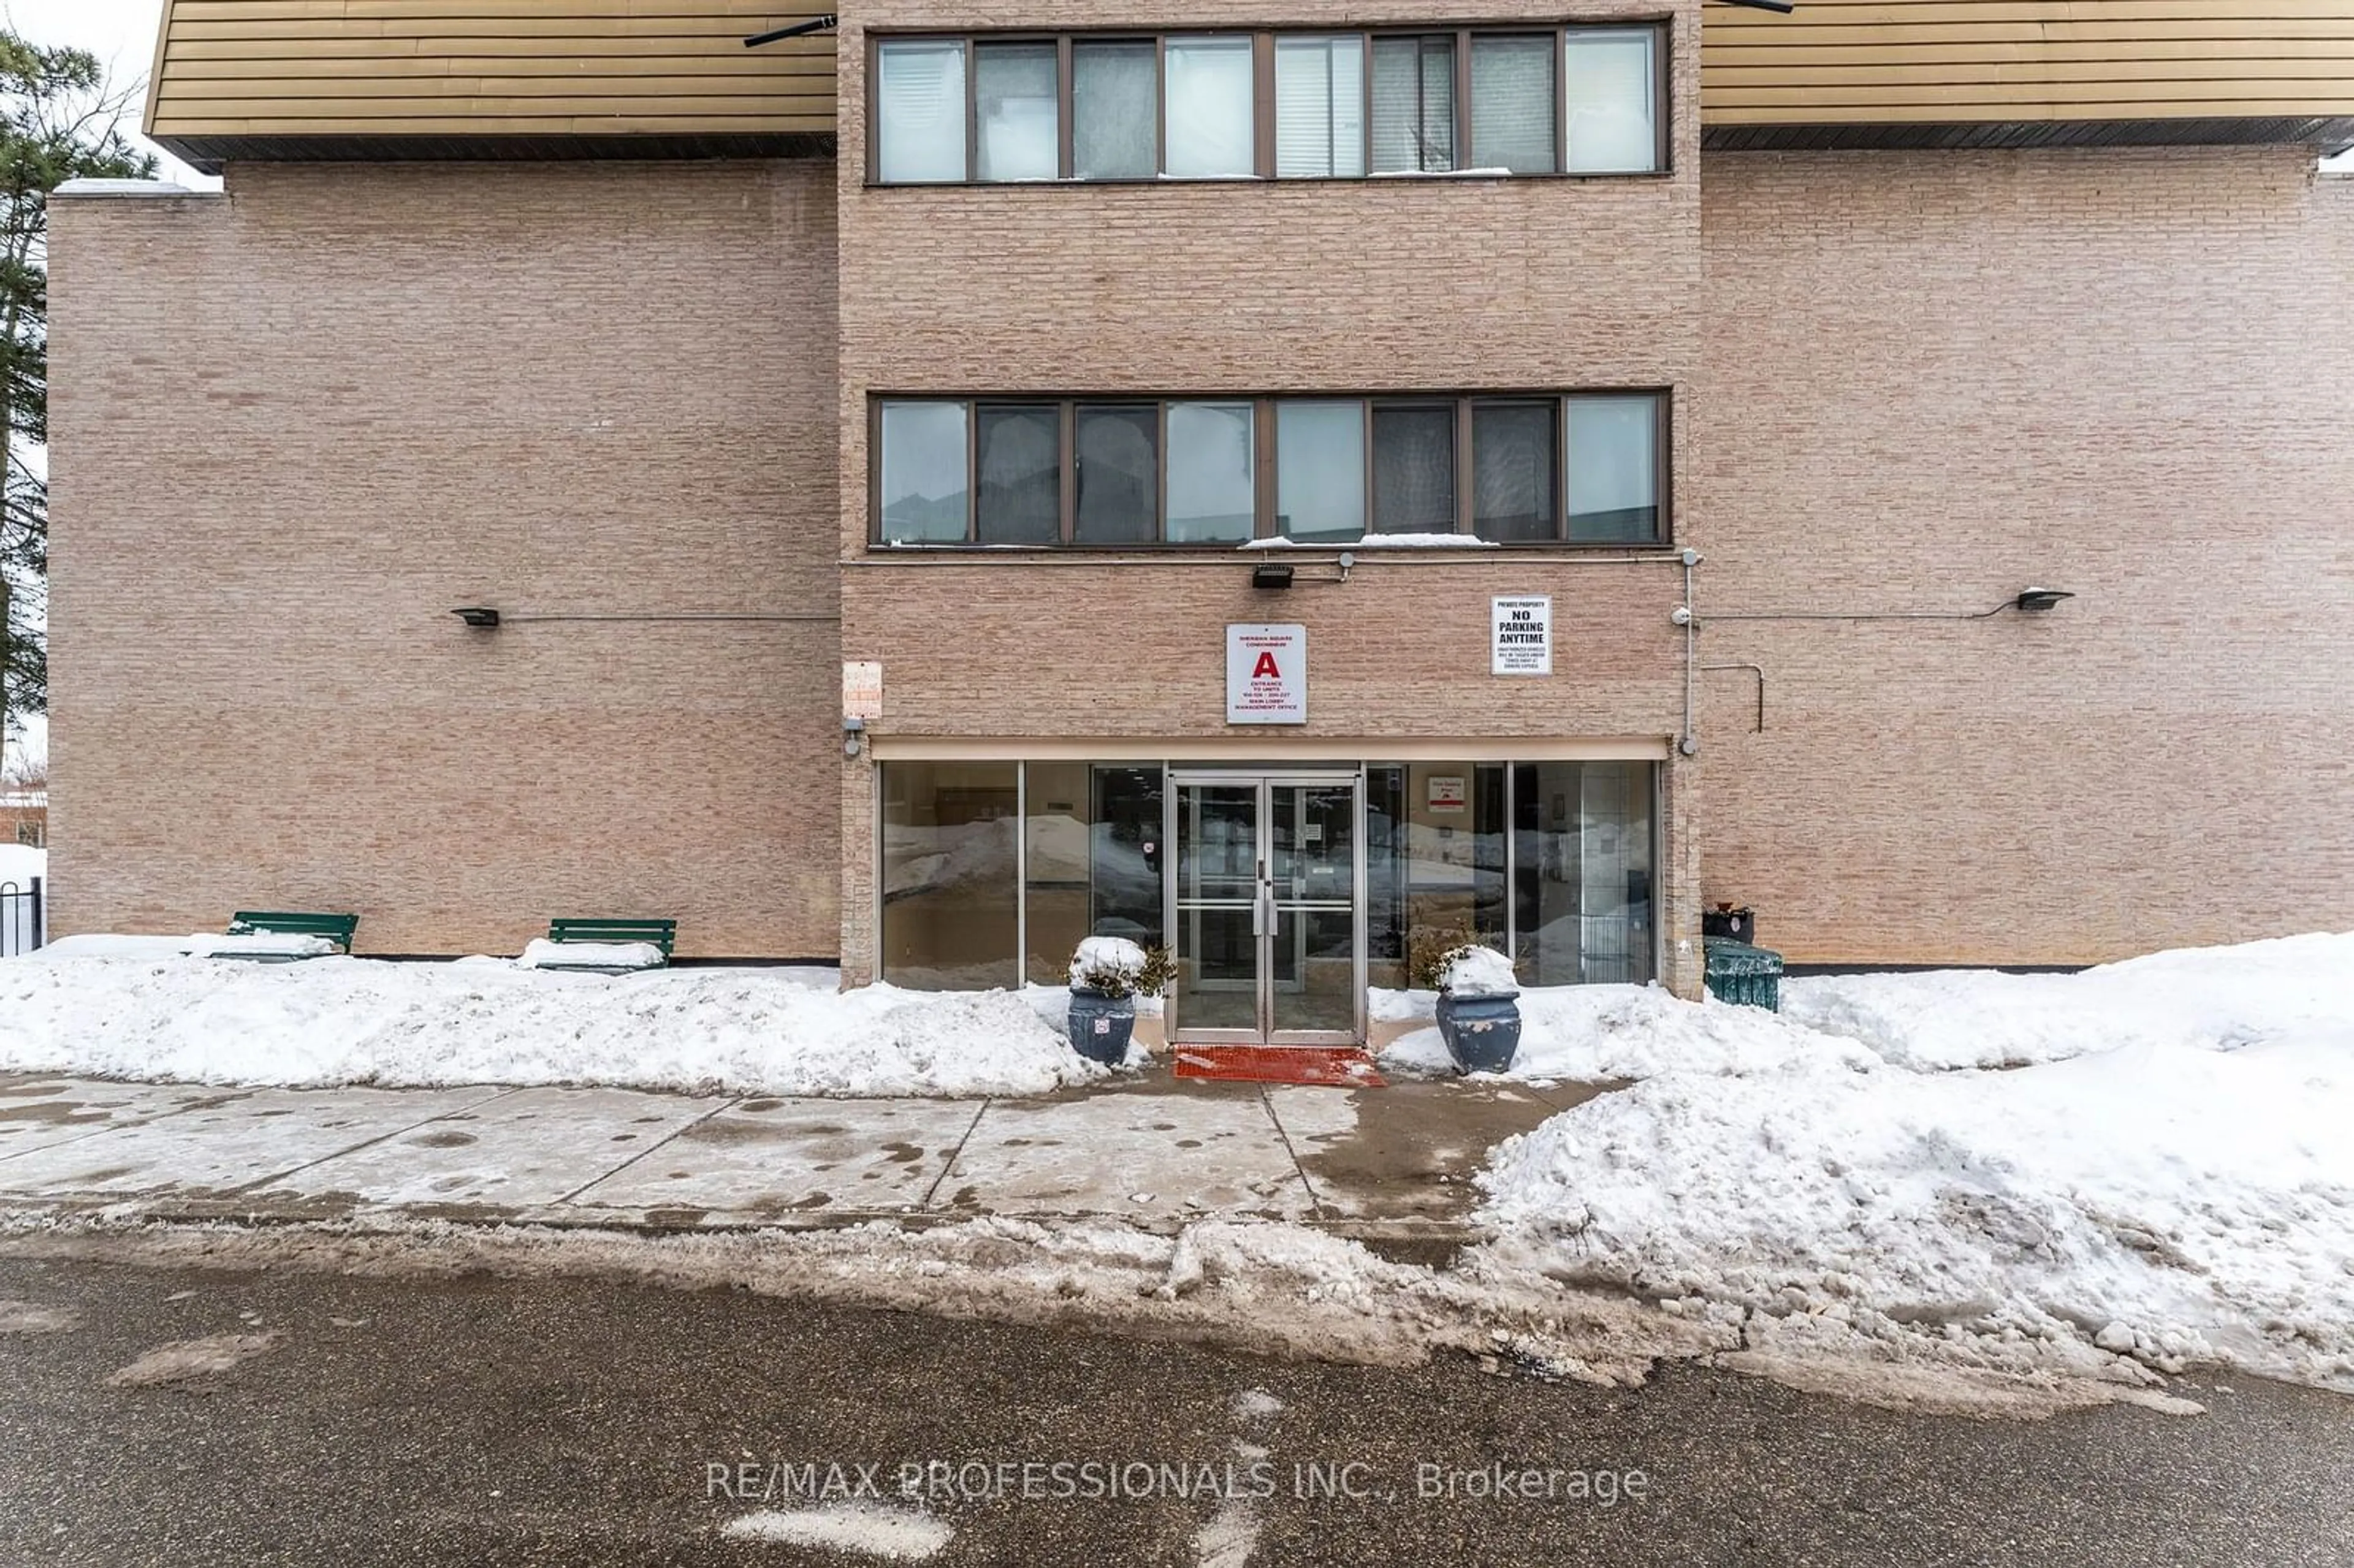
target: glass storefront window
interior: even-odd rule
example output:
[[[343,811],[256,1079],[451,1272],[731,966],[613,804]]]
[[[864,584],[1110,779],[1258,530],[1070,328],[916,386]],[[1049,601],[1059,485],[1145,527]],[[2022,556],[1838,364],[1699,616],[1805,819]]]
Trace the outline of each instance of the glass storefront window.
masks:
[[[884,980],[917,990],[980,990],[1014,985],[1018,980],[1018,897],[1015,836],[1019,827],[1017,763],[895,762],[883,767],[883,885],[881,968]]]
[[[1159,767],[1093,766],[1081,762],[1034,762],[1027,765],[1027,813],[1024,821],[1026,935],[1025,975],[1032,984],[1067,984],[1069,960],[1080,940],[1090,935],[1123,937],[1147,948],[1161,944],[1162,922],[1160,841],[1162,828],[1161,770]]]
[[[1453,937],[1502,948],[1507,939],[1504,764],[1466,762],[1372,766],[1367,774],[1368,920],[1369,983],[1394,989],[1407,985],[1415,948]]]
[[[1638,761],[1464,762],[1368,765],[1363,784],[1364,938],[1370,985],[1405,988],[1416,951],[1469,939],[1511,953],[1524,986],[1646,982],[1656,973],[1655,764]],[[1071,952],[1087,935],[1121,936],[1148,948],[1166,942],[1163,765],[1069,762],[892,762],[883,765],[883,979],[916,990],[1066,984]],[[1349,911],[1318,913],[1326,970],[1345,955]],[[1328,874],[1341,875],[1349,824],[1325,820],[1311,837],[1326,847]],[[1278,852],[1278,895],[1313,904],[1321,895],[1311,874],[1300,887]],[[1284,832],[1288,796],[1277,802],[1278,839]],[[1217,889],[1193,888],[1190,897],[1218,903]],[[1251,879],[1246,853],[1236,874]]]
[[[1642,762],[1593,761],[1516,764],[1513,801],[1515,959],[1522,984],[1546,986],[1587,983],[1640,983],[1652,979],[1654,959],[1653,765]]]

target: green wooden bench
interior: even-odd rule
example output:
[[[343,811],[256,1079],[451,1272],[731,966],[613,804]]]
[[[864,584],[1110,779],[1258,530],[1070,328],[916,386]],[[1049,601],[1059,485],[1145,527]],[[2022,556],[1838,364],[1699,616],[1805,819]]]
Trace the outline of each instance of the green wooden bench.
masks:
[[[556,945],[644,943],[658,948],[666,966],[673,953],[677,922],[670,919],[584,918],[551,918],[546,940]],[[578,964],[541,962],[538,968],[620,974],[637,971],[634,967],[620,967],[586,961]]]
[[[358,918],[357,915],[302,912],[241,911],[235,913],[225,933],[231,936],[268,935],[323,937],[333,942],[345,954],[350,953]]]

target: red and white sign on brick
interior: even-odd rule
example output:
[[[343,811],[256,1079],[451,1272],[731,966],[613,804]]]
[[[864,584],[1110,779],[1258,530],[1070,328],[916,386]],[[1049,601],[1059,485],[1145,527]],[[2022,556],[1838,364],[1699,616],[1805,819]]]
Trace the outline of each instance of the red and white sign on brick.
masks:
[[[1308,693],[1307,639],[1304,626],[1294,624],[1229,624],[1226,629],[1226,720],[1233,725],[1288,725],[1307,723]]]

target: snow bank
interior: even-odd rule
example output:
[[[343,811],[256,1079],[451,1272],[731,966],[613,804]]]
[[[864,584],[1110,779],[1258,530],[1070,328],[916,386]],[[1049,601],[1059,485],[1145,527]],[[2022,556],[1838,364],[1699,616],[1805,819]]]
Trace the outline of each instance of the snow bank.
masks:
[[[2071,974],[2012,975],[1981,969],[1786,980],[1781,990],[1785,1014],[1793,1021],[1858,1040],[1893,1064],[1914,1069],[2012,1066],[2058,1060],[2128,1044],[2169,1044],[2206,1050],[2318,1036],[2353,1042],[2354,933],[2307,935],[2228,947],[2167,951]]]
[[[1658,986],[1594,985],[1529,989],[1519,993],[1523,1035],[1512,1069],[1500,1076],[1527,1081],[1615,1082],[1645,1079],[1663,1073],[1748,1074],[1777,1072],[1797,1064],[1866,1066],[1877,1060],[1861,1047],[1762,1011],[1714,1002],[1687,1003]],[[1402,1035],[1380,1054],[1381,1066],[1407,1074],[1452,1072],[1453,1067],[1438,1032],[1433,1027]],[[1413,1018],[1411,1001],[1432,993],[1388,992],[1408,1002],[1391,1006],[1394,1017]]]
[[[2155,956],[2074,976],[1916,975],[1810,981],[1795,1017],[1677,1003],[1643,991],[1579,997],[1591,1010],[1535,1020],[1520,1074],[1640,1078],[1498,1147],[1481,1177],[1483,1221],[1555,1278],[1627,1289],[1693,1313],[1740,1313],[1744,1342],[1763,1355],[1927,1359],[2040,1375],[2211,1362],[2354,1391],[2354,949],[2345,937],[2317,937]],[[1951,1070],[1955,1060],[2042,1061],[2009,1071]],[[1809,1026],[1853,1028],[1872,1051]]]
[[[178,959],[74,956],[62,946],[0,963],[0,1070],[65,1071],[112,1077],[299,1086],[338,1085],[590,1084],[748,1093],[845,1096],[1036,1094],[1101,1077],[1034,1009],[1013,992],[912,993],[880,985],[838,993],[833,969],[685,969],[613,978],[520,969],[503,961],[403,964],[335,957],[281,965],[222,964]]]

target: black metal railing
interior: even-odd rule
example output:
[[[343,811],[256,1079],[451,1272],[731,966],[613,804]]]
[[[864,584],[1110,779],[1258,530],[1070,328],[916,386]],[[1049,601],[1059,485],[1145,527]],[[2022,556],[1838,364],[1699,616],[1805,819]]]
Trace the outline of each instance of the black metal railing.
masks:
[[[46,916],[43,877],[31,877],[27,887],[13,882],[0,882],[0,958],[23,954],[43,946],[46,939]]]

